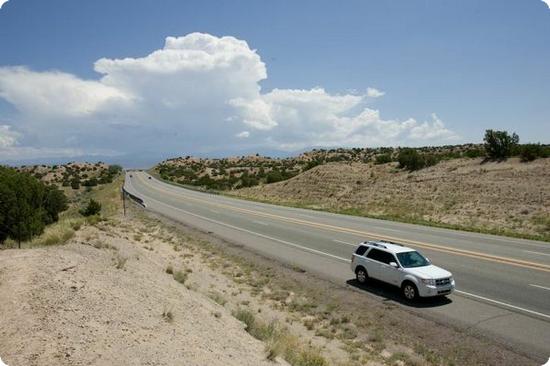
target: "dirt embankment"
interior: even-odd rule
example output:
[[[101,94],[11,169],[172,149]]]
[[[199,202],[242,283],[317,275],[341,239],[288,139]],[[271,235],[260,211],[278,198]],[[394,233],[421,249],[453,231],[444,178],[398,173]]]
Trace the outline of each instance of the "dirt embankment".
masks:
[[[396,168],[396,163],[378,165],[358,163],[331,163],[316,167],[287,181],[233,191],[232,194],[245,198],[312,208],[420,223],[431,223],[466,229],[538,238],[550,240],[550,166],[550,158],[540,159],[525,164],[515,158],[507,161],[482,163],[482,159],[457,159],[441,162],[434,166],[414,172],[407,172]]]
[[[242,324],[215,302],[187,288],[165,272],[166,260],[162,256],[150,255],[150,251],[134,244],[124,235],[107,234],[93,227],[86,227],[78,232],[68,245],[24,250],[0,250],[0,358],[10,366],[27,365],[213,365],[274,365],[266,360],[263,344],[246,333]]]

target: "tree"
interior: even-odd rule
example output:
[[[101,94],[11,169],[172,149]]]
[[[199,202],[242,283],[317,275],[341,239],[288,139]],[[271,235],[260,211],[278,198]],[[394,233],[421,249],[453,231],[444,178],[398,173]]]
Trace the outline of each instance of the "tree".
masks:
[[[67,209],[68,208],[67,199],[64,193],[54,186],[47,186],[44,198],[45,218],[45,223],[47,224],[52,223],[58,221],[59,213]]]
[[[73,178],[71,181],[71,185],[72,189],[76,190],[80,188],[80,179],[78,178]]]
[[[19,173],[12,169],[0,167],[0,241],[4,241],[8,237],[17,241],[20,247],[21,241],[28,240],[42,232],[45,226],[45,216],[44,199],[46,186],[28,173]]]
[[[504,160],[512,155],[512,151],[519,142],[519,136],[516,134],[509,135],[507,131],[498,131],[489,129],[485,131],[484,144],[486,154],[489,159],[500,160]]]

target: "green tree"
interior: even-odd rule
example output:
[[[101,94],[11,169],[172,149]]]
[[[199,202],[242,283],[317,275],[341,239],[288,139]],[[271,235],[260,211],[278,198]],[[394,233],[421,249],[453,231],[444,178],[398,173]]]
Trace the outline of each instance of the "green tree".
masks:
[[[80,179],[78,178],[73,178],[71,181],[71,185],[72,189],[76,190],[80,188]]]
[[[54,186],[47,186],[44,198],[45,219],[45,223],[47,224],[58,221],[59,217],[59,213],[67,209],[68,205],[67,198],[63,192]]]
[[[489,159],[503,160],[511,156],[513,151],[515,147],[519,142],[519,136],[516,134],[509,135],[507,131],[499,131],[490,129],[485,131],[484,144],[486,154]]]
[[[35,235],[39,234],[44,230],[46,213],[44,207],[45,185],[29,174],[25,173],[19,173],[12,169],[0,167],[0,241],[4,241],[8,237],[17,241],[19,248],[22,241],[31,239]]]

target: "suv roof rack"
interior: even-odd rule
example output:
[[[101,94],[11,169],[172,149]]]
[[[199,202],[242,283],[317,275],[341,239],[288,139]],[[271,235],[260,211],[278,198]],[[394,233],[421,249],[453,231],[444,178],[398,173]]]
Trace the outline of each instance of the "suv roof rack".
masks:
[[[368,242],[364,242],[364,244],[373,246],[380,247],[386,249],[388,248],[384,245],[379,243],[380,242],[372,241],[366,241]]]
[[[390,241],[384,240],[380,240],[379,242],[390,244],[401,246],[405,246],[402,244]]]

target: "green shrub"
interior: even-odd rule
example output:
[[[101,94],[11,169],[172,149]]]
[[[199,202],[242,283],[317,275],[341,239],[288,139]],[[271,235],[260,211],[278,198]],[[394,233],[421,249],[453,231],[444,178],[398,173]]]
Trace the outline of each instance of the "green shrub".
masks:
[[[524,144],[526,145],[521,145],[519,149],[520,151],[519,155],[522,162],[527,162],[532,161],[538,158],[543,158],[548,157],[548,148],[546,148],[540,144]]]
[[[481,157],[485,155],[484,151],[481,149],[475,148],[471,148],[473,149],[468,149],[468,150],[464,152],[464,156],[468,158],[476,158]]]
[[[375,160],[375,164],[384,164],[392,162],[392,159],[390,154],[384,153],[386,154],[380,154],[376,156]]]
[[[99,214],[101,211],[101,204],[93,199],[89,199],[87,206],[79,211],[83,216],[91,216]]]
[[[519,136],[516,134],[509,135],[507,131],[496,131],[490,129],[486,131],[484,139],[484,145],[487,157],[491,159],[500,160],[506,159],[511,156],[513,151],[515,147],[519,142]]]
[[[281,172],[277,170],[271,170],[267,175],[266,181],[268,184],[273,183],[275,183],[283,180],[284,178]]]
[[[71,183],[71,188],[76,190],[80,188],[80,180],[76,178],[74,178],[73,180],[72,178],[70,185]]]
[[[178,282],[184,285],[187,279],[188,275],[186,272],[180,271],[178,271],[173,274],[173,278]]]

